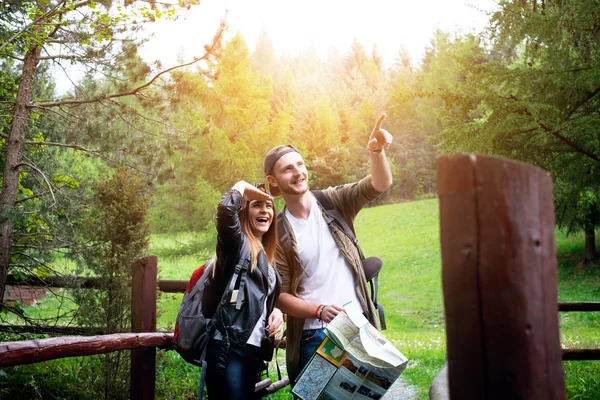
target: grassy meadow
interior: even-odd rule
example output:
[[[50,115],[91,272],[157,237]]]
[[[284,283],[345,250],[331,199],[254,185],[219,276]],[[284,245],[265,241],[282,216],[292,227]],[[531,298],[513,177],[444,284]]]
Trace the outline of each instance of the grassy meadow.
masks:
[[[383,259],[384,267],[380,276],[380,301],[385,307],[388,330],[383,333],[411,360],[403,375],[406,380],[416,386],[419,392],[419,398],[426,399],[430,382],[443,364],[445,355],[445,339],[439,237],[439,218],[438,201],[434,199],[364,209],[358,216],[356,222],[357,235],[367,256],[376,255]],[[567,237],[563,232],[557,232],[557,251],[559,262],[559,301],[600,301],[600,268],[586,267],[578,264],[577,257],[583,253],[583,237],[579,235]],[[152,239],[152,248],[159,256],[159,275],[166,279],[188,279],[194,269],[211,255],[203,253],[204,257],[168,255],[169,248],[184,246],[189,237],[182,234],[176,238],[155,234]],[[560,313],[561,343],[568,348],[594,348],[600,345],[600,313]],[[564,362],[569,399],[600,399],[600,362],[593,361],[579,362]],[[160,301],[161,312],[157,324],[163,328],[172,328],[181,296],[162,294]]]
[[[385,307],[388,330],[383,333],[411,360],[403,376],[405,380],[416,387],[420,399],[427,399],[429,384],[444,362],[445,354],[445,337],[440,262],[438,201],[434,199],[363,209],[356,220],[357,233],[366,256],[376,255],[383,259],[384,267],[380,276],[380,301]],[[192,271],[213,255],[214,231],[209,233],[168,235],[156,234],[151,237],[151,254],[159,256],[159,277],[163,279],[189,279]],[[580,265],[577,260],[583,251],[583,235],[569,236],[557,231],[557,252],[559,263],[559,301],[600,301],[600,268]],[[85,369],[87,357],[10,368],[0,374],[6,377],[5,385],[13,385],[29,376],[25,386],[34,398],[70,398],[66,389],[47,396],[35,395],[47,387],[67,386],[68,376],[75,377]],[[198,369],[186,363],[173,351],[158,351],[157,398],[194,398],[198,383]],[[600,344],[600,313],[560,313],[561,345],[568,348],[597,348]],[[600,399],[600,361],[574,362],[564,362],[568,399]],[[182,294],[160,294],[157,327],[172,330]],[[55,299],[41,302],[36,307],[28,307],[31,313],[38,313],[57,299]],[[290,399],[289,387],[271,397],[275,399]],[[0,398],[9,393],[0,382]],[[280,365],[284,365],[284,353],[279,352]],[[52,375],[61,377],[61,383],[52,380]],[[270,371],[274,380],[275,368],[272,364]]]

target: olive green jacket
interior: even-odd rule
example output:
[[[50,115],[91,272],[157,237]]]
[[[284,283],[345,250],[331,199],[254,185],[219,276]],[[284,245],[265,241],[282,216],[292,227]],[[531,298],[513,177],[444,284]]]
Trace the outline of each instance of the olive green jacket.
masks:
[[[357,182],[328,188],[322,191],[347,221],[353,221],[360,210],[368,203],[378,197],[381,193],[373,188],[370,175]],[[357,296],[370,323],[379,329],[379,322],[376,311],[370,299],[368,285],[365,277],[359,252],[354,244],[337,224],[329,224],[333,237],[351,268],[355,279]],[[303,269],[298,255],[297,242],[290,224],[285,214],[285,208],[278,214],[278,218],[282,218],[291,237],[291,254],[286,254],[280,243],[278,241],[276,256],[276,266],[282,278],[281,292],[298,296],[297,291]],[[300,372],[298,369],[300,340],[305,320],[287,315],[286,360],[288,375],[292,386]],[[323,216],[327,222],[329,218],[322,209]]]

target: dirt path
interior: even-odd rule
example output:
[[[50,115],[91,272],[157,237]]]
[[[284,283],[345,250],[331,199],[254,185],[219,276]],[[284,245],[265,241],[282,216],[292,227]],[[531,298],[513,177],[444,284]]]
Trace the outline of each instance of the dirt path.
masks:
[[[409,384],[403,380],[401,375],[388,390],[382,398],[382,400],[410,400],[417,399],[417,393],[414,386]]]

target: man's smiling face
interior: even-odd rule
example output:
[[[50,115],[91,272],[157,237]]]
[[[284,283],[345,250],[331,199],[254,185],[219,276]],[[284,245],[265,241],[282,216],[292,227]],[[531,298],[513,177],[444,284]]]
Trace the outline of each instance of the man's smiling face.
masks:
[[[302,156],[297,152],[291,152],[281,157],[275,164],[273,170],[272,175],[275,179],[277,183],[277,186],[283,194],[290,194],[297,195],[305,193],[308,189],[308,173]]]

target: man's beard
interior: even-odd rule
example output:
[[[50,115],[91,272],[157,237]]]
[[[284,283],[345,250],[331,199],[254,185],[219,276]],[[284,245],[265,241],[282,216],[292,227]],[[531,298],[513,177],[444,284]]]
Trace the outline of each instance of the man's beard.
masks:
[[[280,186],[280,191],[285,194],[296,195],[300,195],[306,193],[309,189],[307,179],[305,176],[304,179],[303,177],[305,184],[301,187],[303,188],[296,188],[293,184],[289,184],[284,187]]]

